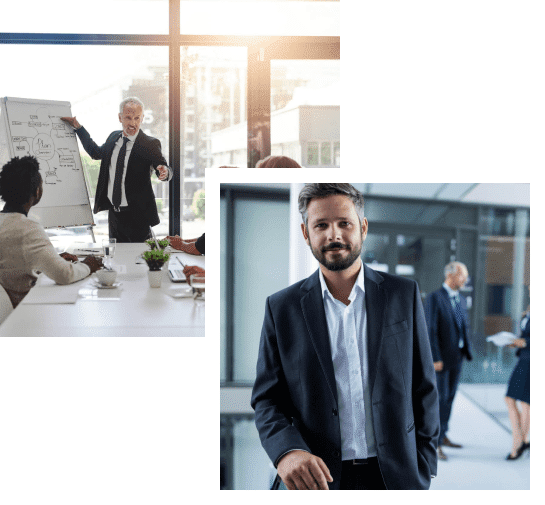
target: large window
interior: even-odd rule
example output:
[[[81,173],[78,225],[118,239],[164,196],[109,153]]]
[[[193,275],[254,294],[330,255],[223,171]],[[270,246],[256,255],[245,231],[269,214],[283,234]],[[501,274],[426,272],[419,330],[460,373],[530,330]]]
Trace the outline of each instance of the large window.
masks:
[[[93,34],[109,34],[113,33],[132,34],[168,34],[169,28],[168,16],[169,8],[169,0],[94,0],[90,3],[76,2],[72,0],[53,0],[46,2],[39,0],[19,0],[15,3],[10,5],[8,10],[4,9],[0,18],[0,33],[32,33],[65,34],[70,33]]]
[[[291,157],[304,167],[340,167],[340,60],[326,60],[272,60],[271,65],[271,154]]]
[[[17,72],[5,72],[2,79],[2,92],[4,96],[66,101],[70,101],[72,113],[87,130],[98,145],[102,145],[112,131],[120,129],[118,114],[120,101],[127,96],[138,96],[144,103],[145,109],[142,130],[160,140],[164,156],[169,159],[168,110],[162,107],[168,95],[168,65],[168,48],[164,47],[45,45],[0,45],[0,59],[7,68],[18,68]],[[154,228],[156,234],[164,236],[168,234],[168,184],[160,183],[154,175],[152,181],[162,222]],[[94,201],[100,161],[91,159],[78,141],[81,157],[92,207]],[[53,230],[49,231],[53,242],[61,248],[74,239],[70,232],[77,233],[77,241],[90,237],[84,230]],[[107,210],[94,215],[94,236],[99,242],[108,235]],[[100,72],[92,71],[90,62],[102,62]],[[162,64],[166,70],[162,73],[153,72],[153,68]],[[7,152],[2,152],[1,163],[6,163],[8,156]],[[62,176],[62,166],[58,175]],[[51,70],[58,68],[58,73]]]
[[[266,35],[279,36],[300,35],[311,36],[340,36],[340,13],[338,1],[288,0],[181,0],[180,5],[180,31],[187,34],[236,35],[261,36]]]
[[[270,0],[97,0],[82,10],[77,3],[60,0],[45,3],[35,0],[21,0],[15,9],[5,10],[0,18],[0,57],[4,69],[13,69],[2,73],[2,94],[6,96],[71,101],[73,112],[100,145],[117,126],[117,106],[124,97],[138,95],[147,107],[143,129],[161,140],[163,151],[175,173],[171,184],[153,183],[161,219],[156,231],[159,235],[180,233],[188,239],[204,232],[205,169],[222,166],[254,167],[257,161],[275,152],[271,147],[271,97],[276,96],[276,89],[290,88],[289,75],[284,85],[271,65],[282,60],[333,60],[337,68],[334,80],[338,80],[340,52],[340,5],[338,1]],[[325,160],[340,159],[339,139],[321,138],[320,156]],[[96,185],[97,164],[82,153],[91,199]],[[106,217],[96,215],[95,235],[106,233]],[[313,72],[313,80],[321,73],[330,81],[331,73],[327,65]],[[284,152],[297,157],[292,145]]]

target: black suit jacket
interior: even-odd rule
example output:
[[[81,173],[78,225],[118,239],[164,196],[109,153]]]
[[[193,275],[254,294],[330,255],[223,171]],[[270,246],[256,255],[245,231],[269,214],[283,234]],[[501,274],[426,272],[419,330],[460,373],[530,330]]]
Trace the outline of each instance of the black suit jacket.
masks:
[[[428,296],[426,302],[426,318],[429,334],[430,343],[434,362],[442,361],[444,370],[458,366],[464,355],[470,361],[472,357],[469,338],[470,327],[467,312],[467,304],[464,297],[460,295],[460,303],[464,319],[464,329],[461,335],[464,340],[464,346],[460,353],[459,340],[459,335],[456,323],[455,314],[447,290],[443,287]]]
[[[125,181],[125,192],[129,208],[135,210],[146,220],[149,226],[154,226],[160,223],[150,177],[150,169],[152,165],[155,169],[160,165],[168,165],[161,152],[161,145],[159,140],[147,135],[140,130],[135,140],[127,165]],[[105,143],[100,147],[94,142],[85,128],[81,127],[76,132],[85,150],[92,159],[100,159],[101,163],[96,192],[93,212],[95,213],[112,208],[107,195],[110,163],[114,146],[123,131],[115,131],[111,133]]]
[[[431,476],[437,472],[437,441],[439,434],[438,398],[435,376],[419,290],[416,282],[400,277],[376,272],[364,265],[365,300],[367,316],[367,340],[373,423],[380,469],[387,489],[429,489]],[[338,489],[342,469],[340,424],[338,414],[338,400],[327,325],[318,271],[312,276],[268,297],[260,344],[256,378],[251,402],[255,412],[255,421],[264,449],[274,463],[286,452],[293,449],[304,449],[322,458],[329,469],[334,480],[329,489]]]
[[[205,235],[203,232],[202,236],[197,239],[195,243],[195,246],[199,253],[200,252],[203,256],[205,253]]]

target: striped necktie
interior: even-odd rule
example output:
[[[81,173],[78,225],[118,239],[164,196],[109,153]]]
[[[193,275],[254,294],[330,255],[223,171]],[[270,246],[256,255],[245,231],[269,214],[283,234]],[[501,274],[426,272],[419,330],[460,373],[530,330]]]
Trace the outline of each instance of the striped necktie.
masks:
[[[459,295],[457,292],[452,298],[454,309],[456,323],[459,329],[462,333],[460,334],[463,335],[464,323],[464,318],[461,307],[459,299]],[[463,336],[461,336],[459,340],[459,346],[460,348],[464,347],[464,341]]]
[[[458,294],[457,294],[452,297],[453,301],[456,322],[458,327],[461,329],[463,328],[464,320]]]

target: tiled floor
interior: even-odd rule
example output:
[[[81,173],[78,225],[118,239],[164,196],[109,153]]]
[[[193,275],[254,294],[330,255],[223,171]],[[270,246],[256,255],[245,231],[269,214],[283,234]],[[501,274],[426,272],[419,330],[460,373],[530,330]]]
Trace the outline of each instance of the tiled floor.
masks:
[[[511,439],[509,421],[503,399],[506,389],[505,385],[465,385],[460,386],[453,408],[448,435],[452,441],[463,444],[463,449],[444,448],[444,452],[449,458],[448,462],[439,461],[438,474],[432,481],[431,490],[515,490],[530,489],[530,459],[527,452],[520,460],[506,462],[505,457],[511,449]]]

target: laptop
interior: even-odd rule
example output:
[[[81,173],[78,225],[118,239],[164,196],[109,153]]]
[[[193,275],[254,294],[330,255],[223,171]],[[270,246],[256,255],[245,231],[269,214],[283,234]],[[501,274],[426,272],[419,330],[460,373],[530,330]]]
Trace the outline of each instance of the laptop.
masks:
[[[183,266],[178,256],[176,258],[178,265],[171,260],[168,267],[169,277],[172,282],[187,282],[186,277],[183,271]]]

